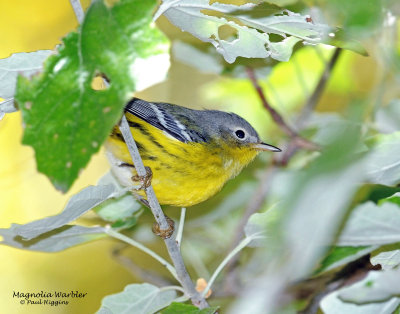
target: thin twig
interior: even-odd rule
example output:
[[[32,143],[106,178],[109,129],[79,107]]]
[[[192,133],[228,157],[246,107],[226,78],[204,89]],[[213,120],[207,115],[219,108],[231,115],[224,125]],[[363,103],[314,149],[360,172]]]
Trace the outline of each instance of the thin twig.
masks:
[[[336,48],[329,61],[326,65],[324,70],[319,80],[319,81],[310,97],[309,97],[307,102],[303,108],[298,118],[297,117],[296,125],[298,128],[302,128],[314,109],[318,103],[320,99],[325,88],[327,82],[330,77],[332,70],[337,62],[342,51],[342,48]]]
[[[172,283],[170,280],[156,273],[146,269],[144,269],[132,261],[132,259],[125,256],[121,253],[124,248],[117,248],[112,251],[112,255],[114,259],[132,273],[136,277],[140,278],[142,281],[147,282],[160,287],[166,286],[170,286]]]
[[[175,268],[163,258],[153,251],[149,249],[140,243],[136,241],[131,238],[124,235],[116,231],[110,227],[106,228],[106,233],[112,237],[118,239],[131,245],[137,248],[143,252],[149,255],[155,259],[159,262],[179,281]]]
[[[273,178],[277,171],[277,165],[272,165],[264,171],[259,180],[260,184],[256,191],[253,194],[249,203],[236,228],[235,227],[234,237],[230,245],[229,251],[232,251],[240,242],[244,234],[244,228],[247,223],[250,216],[257,212],[264,203],[270,188]],[[240,255],[238,254],[231,259],[227,265],[226,270],[226,281],[224,285],[225,290],[231,291],[233,287],[237,287],[237,278],[235,270],[238,265]]]
[[[246,69],[248,77],[249,77],[264,107],[270,114],[273,119],[285,133],[291,137],[294,137],[298,134],[290,127],[289,127],[280,114],[273,108],[272,108],[267,100],[263,91],[257,80],[253,69],[248,67]]]
[[[138,176],[145,177],[147,173],[142,161],[136,144],[131,134],[129,125],[126,119],[125,115],[123,115],[120,125],[120,129],[125,141],[126,145],[127,145]],[[156,221],[159,225],[162,230],[166,230],[170,227],[155,195],[153,187],[151,185],[144,190],[147,196],[147,200],[149,204],[151,210],[156,219]]]
[[[80,2],[80,0],[70,0],[70,3],[74,11],[76,17],[79,23],[80,24],[81,24],[84,18],[84,12]]]
[[[269,191],[273,176],[276,173],[277,167],[272,165],[266,169],[262,174],[259,180],[260,184],[255,192],[254,192],[250,202],[248,204],[244,213],[241,217],[240,221],[235,230],[234,234],[234,238],[230,246],[231,251],[241,240],[244,234],[244,228],[248,221],[251,215],[258,211],[263,204],[267,193]]]
[[[179,222],[178,229],[176,237],[176,241],[178,245],[179,249],[181,244],[183,234],[183,230],[185,219],[186,212],[186,208],[184,207],[182,207],[181,210],[181,214]]]
[[[179,281],[194,305],[203,308],[208,307],[208,305],[204,298],[197,291],[187,271],[179,248],[174,238],[172,237],[164,238],[167,249],[175,267]],[[130,127],[124,114],[120,124],[120,131],[123,136],[138,175],[141,176],[146,176],[146,171],[141,158],[136,144],[130,131]],[[153,187],[151,185],[145,189],[145,191],[149,205],[157,223],[160,227],[161,230],[168,230],[169,225],[156,197]]]
[[[208,282],[206,287],[202,292],[202,296],[205,297],[216,279],[219,274],[228,262],[238,253],[250,243],[252,239],[246,237],[230,252],[220,264],[217,268]]]
[[[271,106],[267,100],[263,91],[257,80],[253,69],[248,67],[246,69],[248,77],[249,77],[262,103],[265,108],[270,114],[272,118],[286,134],[292,138],[296,138],[296,143],[301,147],[308,150],[317,150],[318,146],[311,142],[303,138],[286,123],[281,115]]]

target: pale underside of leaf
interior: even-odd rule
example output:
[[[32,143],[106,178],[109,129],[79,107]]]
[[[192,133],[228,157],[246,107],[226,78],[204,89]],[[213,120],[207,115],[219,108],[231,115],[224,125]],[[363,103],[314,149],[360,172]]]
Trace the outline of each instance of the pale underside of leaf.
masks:
[[[379,206],[371,202],[369,202],[358,206],[354,209],[339,238],[337,245],[344,246],[380,245],[400,242],[400,207],[394,203],[386,202]]]
[[[372,256],[371,259],[371,264],[374,265],[381,265],[382,269],[386,270],[388,269],[392,269],[400,265],[400,249],[396,249],[398,250],[394,250],[383,252],[379,252],[381,253]]]
[[[73,221],[94,207],[108,199],[120,196],[120,191],[116,190],[115,186],[111,185],[107,185],[103,186],[90,186],[84,189],[70,199],[63,212],[57,215],[48,217],[23,225],[17,226],[14,232],[25,239],[28,240],[32,239],[42,234],[66,225],[68,223]]]
[[[249,58],[262,58],[271,57],[280,61],[286,61],[290,58],[294,45],[301,40],[311,43],[318,43],[328,32],[330,28],[326,25],[309,23],[307,17],[284,10],[278,10],[276,6],[267,16],[252,16],[250,12],[258,8],[256,4],[250,3],[239,6],[214,2],[210,5],[208,0],[183,1],[165,0],[161,5],[155,16],[156,20],[162,13],[174,24],[183,30],[188,32],[203,41],[212,43],[220,54],[221,53],[227,62],[233,63],[238,56]],[[236,32],[236,38],[231,40],[220,39],[219,28],[225,25],[232,27]],[[269,37],[271,33],[283,37],[280,42],[271,42]],[[223,16],[206,14],[210,10],[223,14]]]
[[[98,312],[108,310],[112,313],[130,313],[143,314],[154,313],[169,305],[177,296],[175,291],[164,288],[161,289],[155,286],[145,283],[141,284],[133,284],[126,286],[123,292],[108,296],[103,299],[101,308]]]
[[[26,52],[13,54],[9,57],[4,59],[0,59],[0,98],[9,99],[14,97],[16,85],[17,77],[20,73],[26,76],[29,76],[41,71],[43,62],[53,51],[51,50],[40,50],[34,52],[24,53]]]
[[[13,224],[9,229],[0,229],[0,235],[3,239],[0,243],[6,245],[16,248],[33,251],[50,252],[58,252],[77,245],[107,236],[105,234],[104,228],[100,227],[89,227],[74,225],[67,225],[44,234],[32,240],[25,240],[18,234],[17,230],[21,225]]]
[[[400,269],[389,269],[391,270],[370,271],[364,279],[348,287],[341,289],[339,296],[342,300],[359,304],[384,301],[396,296],[400,296],[400,285],[398,284],[400,280]]]

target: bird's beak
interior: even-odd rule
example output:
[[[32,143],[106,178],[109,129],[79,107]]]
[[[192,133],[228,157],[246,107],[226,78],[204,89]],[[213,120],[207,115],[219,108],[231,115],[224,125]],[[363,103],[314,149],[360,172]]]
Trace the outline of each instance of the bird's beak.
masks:
[[[264,143],[259,143],[252,146],[257,150],[262,151],[266,151],[281,152],[281,149],[272,145]]]

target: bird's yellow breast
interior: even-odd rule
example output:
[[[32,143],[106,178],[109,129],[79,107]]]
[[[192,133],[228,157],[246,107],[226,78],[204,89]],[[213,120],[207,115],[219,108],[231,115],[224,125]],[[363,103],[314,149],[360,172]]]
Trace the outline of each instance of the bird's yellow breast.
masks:
[[[150,167],[153,173],[152,185],[160,204],[166,204],[187,207],[201,202],[209,198],[219,191],[228,180],[236,175],[257,155],[257,151],[246,147],[238,147],[222,144],[202,142],[198,143],[193,142],[185,143],[178,140],[138,118],[132,115],[128,115],[128,120],[132,123],[131,131],[137,144],[145,166]],[[116,128],[106,143],[107,149],[118,159],[123,163],[133,164],[125,143],[121,139],[119,132]],[[136,174],[135,169],[131,168],[132,175]]]

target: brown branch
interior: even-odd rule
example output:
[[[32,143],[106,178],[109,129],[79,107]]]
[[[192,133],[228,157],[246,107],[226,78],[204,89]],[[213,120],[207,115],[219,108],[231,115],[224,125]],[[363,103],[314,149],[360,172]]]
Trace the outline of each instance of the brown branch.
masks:
[[[122,250],[123,250],[129,246],[126,245],[122,247],[117,248],[112,251],[112,256],[117,262],[123,266],[129,271],[136,277],[139,277],[142,281],[147,282],[160,287],[172,285],[172,282],[166,278],[149,270],[144,269],[139,266],[132,261],[132,259],[127,257],[122,254]]]
[[[326,65],[324,70],[319,80],[319,81],[304,107],[296,121],[296,125],[298,128],[302,128],[314,109],[317,105],[322,95],[327,83],[328,79],[329,79],[333,69],[338,60],[342,50],[341,48],[336,48],[329,61]]]
[[[253,85],[264,107],[270,114],[272,118],[275,122],[280,128],[284,132],[291,138],[296,140],[295,142],[298,146],[308,150],[317,150],[319,146],[303,138],[285,122],[282,116],[271,106],[267,100],[263,91],[257,80],[253,68],[246,67],[247,74]]]

